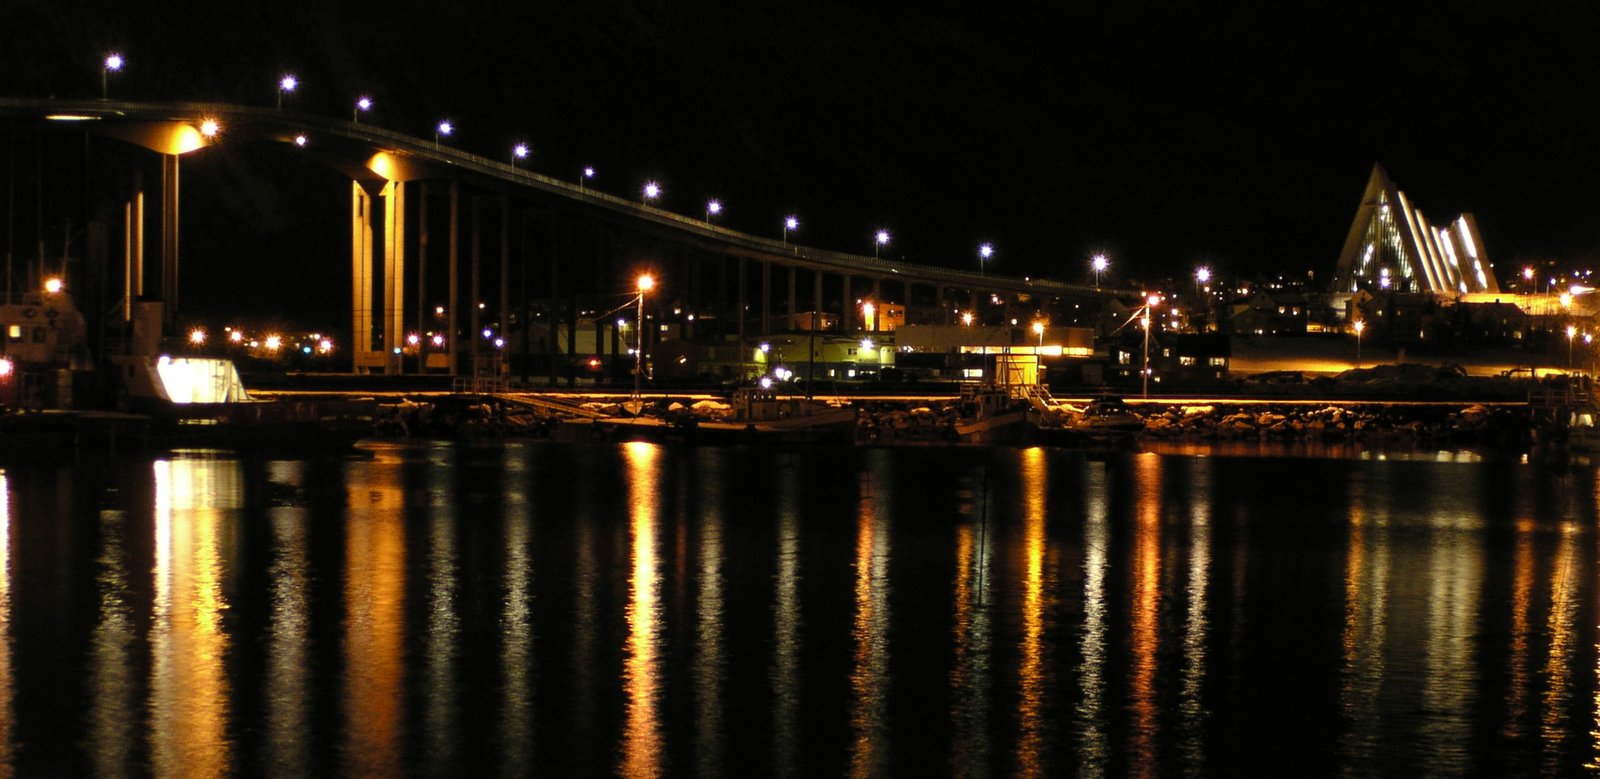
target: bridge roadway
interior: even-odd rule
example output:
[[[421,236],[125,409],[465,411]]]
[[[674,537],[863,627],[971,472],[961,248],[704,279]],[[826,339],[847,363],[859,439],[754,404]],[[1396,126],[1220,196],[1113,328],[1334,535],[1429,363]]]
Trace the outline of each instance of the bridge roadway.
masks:
[[[388,130],[371,124],[273,108],[214,103],[0,98],[0,116],[54,121],[68,128],[122,138],[162,153],[189,152],[215,141],[191,137],[192,149],[145,132],[155,125],[182,125],[198,130],[207,118],[220,124],[220,139],[239,137],[290,144],[303,133],[309,150],[328,159],[330,165],[358,176],[393,176],[396,180],[459,179],[487,189],[513,191],[520,197],[557,199],[566,207],[629,222],[636,228],[667,230],[677,239],[697,241],[706,248],[826,272],[905,277],[921,283],[950,285],[998,292],[1085,296],[1135,296],[1139,292],[1039,278],[1017,278],[884,259],[805,246],[744,233],[481,156],[431,140]]]
[[[504,326],[516,318],[510,299],[511,199],[567,217],[589,220],[629,236],[674,244],[684,265],[677,279],[665,278],[659,299],[695,300],[713,294],[708,321],[735,322],[740,353],[757,337],[795,328],[795,315],[810,311],[836,317],[832,327],[853,333],[858,280],[872,284],[868,299],[883,301],[882,282],[900,285],[907,323],[949,323],[957,300],[968,310],[998,302],[1001,318],[1029,317],[1051,305],[1136,297],[1138,292],[1037,278],[1015,278],[838,252],[755,236],[490,159],[430,139],[411,136],[366,123],[271,108],[210,103],[0,98],[0,116],[36,120],[45,130],[79,131],[119,139],[162,155],[160,294],[168,332],[174,330],[178,305],[178,158],[213,145],[247,142],[289,144],[351,179],[352,336],[349,348],[356,372],[402,373],[396,350],[406,332],[426,329],[423,311],[437,300],[423,300],[427,278],[427,187],[422,187],[420,208],[407,207],[407,184],[443,181],[449,183],[448,320],[447,373],[466,372],[465,345],[492,315]],[[565,355],[576,355],[580,311],[609,309],[622,277],[631,291],[631,273],[616,268],[627,254],[601,239],[594,248],[596,262],[579,261],[569,240],[564,259],[553,226],[548,266],[551,336],[545,339],[552,384],[556,379],[559,333],[566,335]],[[479,277],[479,221],[476,195],[472,203],[470,289],[457,282],[461,187],[498,197],[501,206],[498,310],[484,312]],[[145,275],[142,189],[125,204],[124,321],[132,321],[132,299],[151,299],[141,286]],[[788,327],[774,328],[773,267],[787,269]],[[719,274],[715,294],[699,290],[704,256],[711,256]],[[920,312],[913,312],[912,284],[933,288]],[[746,262],[759,263],[758,299],[752,301]],[[797,269],[811,274],[809,301],[797,294]],[[824,275],[839,277],[832,309],[824,295]],[[522,314],[528,316],[529,271],[524,264]],[[737,281],[730,285],[722,259],[737,260]],[[580,301],[580,284],[588,284],[589,305]],[[407,311],[415,312],[411,328],[405,327]],[[408,253],[418,269],[407,271]],[[597,323],[595,342],[605,340]]]

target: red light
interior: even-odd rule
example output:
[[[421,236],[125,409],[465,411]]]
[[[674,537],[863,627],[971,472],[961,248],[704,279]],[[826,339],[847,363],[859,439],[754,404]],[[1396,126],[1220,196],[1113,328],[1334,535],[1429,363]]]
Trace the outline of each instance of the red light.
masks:
[[[13,362],[9,359],[0,358],[0,377],[10,376],[13,372],[14,366]]]
[[[600,360],[597,358],[590,358],[588,362],[588,366],[592,369],[596,369],[600,367]]]

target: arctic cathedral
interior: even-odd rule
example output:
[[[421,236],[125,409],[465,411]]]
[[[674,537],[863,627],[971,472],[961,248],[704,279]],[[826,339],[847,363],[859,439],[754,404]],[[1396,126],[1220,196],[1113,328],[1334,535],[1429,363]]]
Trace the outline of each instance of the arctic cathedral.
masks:
[[[1390,179],[1381,165],[1375,164],[1337,265],[1333,281],[1334,294],[1352,294],[1361,290],[1424,293],[1450,297],[1478,293],[1500,292],[1472,214],[1462,214],[1445,226],[1434,226],[1409,201]]]

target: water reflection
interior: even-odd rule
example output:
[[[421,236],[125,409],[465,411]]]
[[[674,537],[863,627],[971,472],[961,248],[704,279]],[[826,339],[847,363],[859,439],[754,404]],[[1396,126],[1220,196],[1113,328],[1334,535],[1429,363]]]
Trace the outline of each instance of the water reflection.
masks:
[[[271,588],[271,616],[269,633],[266,695],[269,765],[288,775],[308,775],[310,768],[304,746],[311,734],[311,686],[308,680],[310,629],[307,543],[304,511],[282,510],[273,513],[271,520],[273,554],[269,569]],[[287,463],[275,463],[274,482],[287,483],[298,481],[298,469]]]
[[[230,647],[221,621],[228,604],[223,594],[222,509],[238,507],[239,473],[237,462],[214,460],[173,460],[154,463],[156,548],[153,615],[150,629],[151,659],[151,760],[156,774],[220,775],[232,771],[231,752],[227,731],[231,692],[222,663]]]
[[[991,641],[992,576],[989,531],[990,475],[986,467],[974,483],[970,481],[963,485],[959,511],[967,520],[956,528],[957,562],[953,589],[955,653],[951,682],[953,697],[951,717],[955,731],[951,762],[952,774],[959,776],[981,775],[986,771],[989,760],[988,712]]]
[[[1108,607],[1106,590],[1109,566],[1108,555],[1110,541],[1108,485],[1103,463],[1091,463],[1086,476],[1084,493],[1087,498],[1084,537],[1083,607],[1084,625],[1079,643],[1080,663],[1077,670],[1080,681],[1077,730],[1078,751],[1083,776],[1105,776],[1108,772],[1110,753],[1106,701]]]
[[[799,717],[802,687],[800,658],[803,646],[803,615],[800,607],[801,563],[800,525],[797,508],[803,491],[798,469],[791,467],[781,470],[777,481],[776,502],[778,538],[773,613],[773,655],[770,675],[772,691],[772,771],[775,776],[794,776],[799,770]]]
[[[854,570],[855,576],[854,664],[850,679],[853,696],[851,718],[854,740],[851,752],[851,772],[854,777],[883,775],[888,759],[888,746],[886,713],[889,676],[888,628],[891,620],[888,608],[890,585],[888,577],[889,545],[889,524],[885,515],[879,515],[879,485],[875,471],[860,473]]]
[[[345,740],[344,761],[349,773],[370,776],[401,773],[402,706],[405,689],[405,584],[408,564],[403,523],[404,493],[398,460],[382,457],[359,472],[351,493],[344,560],[345,610],[343,691]]]
[[[1261,774],[1284,770],[1286,759],[1321,754],[1317,772],[1575,775],[1600,752],[1595,502],[1569,493],[1595,474],[1546,475],[1528,465],[1424,459],[1279,461],[1025,450],[854,450],[848,455],[637,446],[389,448],[341,463],[184,458],[126,464],[88,499],[73,498],[72,473],[0,472],[0,775],[281,774],[475,774],[988,775]]]
[[[656,547],[658,509],[657,491],[661,475],[659,446],[636,442],[625,445],[632,546],[629,597],[623,617],[628,628],[623,674],[626,699],[625,716],[619,773],[627,777],[656,776],[661,770],[662,747],[658,707],[659,673],[657,651],[662,615],[659,597],[661,584]]]
[[[1020,661],[1018,718],[1020,731],[1016,751],[1019,775],[1040,777],[1046,773],[1043,714],[1046,692],[1046,666],[1050,659],[1044,639],[1044,616],[1047,609],[1046,593],[1054,588],[1046,583],[1045,564],[1045,508],[1048,499],[1044,449],[1031,448],[1022,451],[1021,486],[1023,493],[1023,531],[1022,634],[1019,650]]]

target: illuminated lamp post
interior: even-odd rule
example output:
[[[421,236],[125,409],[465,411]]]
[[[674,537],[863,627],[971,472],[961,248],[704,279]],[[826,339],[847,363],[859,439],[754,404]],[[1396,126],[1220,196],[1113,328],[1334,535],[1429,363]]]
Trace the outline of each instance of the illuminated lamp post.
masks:
[[[721,213],[723,207],[721,201],[715,198],[713,198],[707,201],[706,210],[706,221],[709,225],[712,217]]]
[[[787,245],[787,238],[789,233],[797,229],[799,224],[797,217],[793,215],[788,215],[783,221],[782,240]]]
[[[1352,325],[1357,337],[1355,366],[1358,370],[1361,366],[1361,341],[1363,332],[1365,328],[1365,322],[1361,319],[1357,319]]]
[[[359,123],[359,117],[362,112],[369,111],[373,105],[372,101],[369,97],[363,96],[357,99],[353,110],[352,119],[353,123]]]
[[[1576,326],[1569,324],[1566,329],[1569,344],[1568,352],[1567,371],[1569,375],[1573,372],[1573,345],[1577,330]]]
[[[298,81],[296,77],[291,74],[286,74],[279,79],[277,93],[277,109],[281,111],[282,107],[284,94],[294,92],[298,86]]]
[[[875,233],[874,240],[874,257],[878,259],[880,248],[888,244],[891,236],[887,230],[881,229]]]
[[[523,143],[518,143],[513,146],[511,156],[511,163],[513,167],[516,167],[518,161],[526,158],[530,155],[530,150],[527,144]]]
[[[986,261],[992,258],[994,251],[992,244],[985,242],[978,247],[978,252],[980,263],[980,275],[984,274]]]
[[[1142,323],[1144,329],[1143,340],[1143,356],[1142,397],[1148,398],[1148,388],[1150,372],[1149,349],[1150,332],[1152,324],[1152,310],[1160,301],[1160,296],[1153,294],[1147,296],[1143,312]]]
[[[439,122],[436,126],[434,135],[435,147],[436,149],[440,148],[441,138],[450,136],[454,131],[453,123],[447,119]]]
[[[595,168],[591,166],[585,166],[582,171],[578,181],[580,193],[584,190],[586,180],[594,178],[596,174]]]
[[[645,183],[642,192],[642,204],[647,204],[651,201],[658,199],[661,194],[661,188],[658,182],[652,180]]]
[[[124,64],[124,59],[120,54],[112,53],[107,55],[103,62],[102,75],[102,99],[108,99],[108,77],[110,73],[120,71]]]
[[[654,287],[654,278],[648,274],[642,274],[637,281],[637,325],[636,348],[636,360],[634,390],[632,398],[637,400],[641,397],[642,377],[643,368],[642,363],[644,323],[643,306],[646,293]]]
[[[1038,349],[1042,353],[1043,342],[1043,338],[1046,328],[1043,320],[1036,320],[1031,324],[1031,329],[1038,338]]]
[[[1095,275],[1095,284],[1096,288],[1100,288],[1102,275],[1109,268],[1109,261],[1105,254],[1095,254],[1091,259],[1091,267]]]

